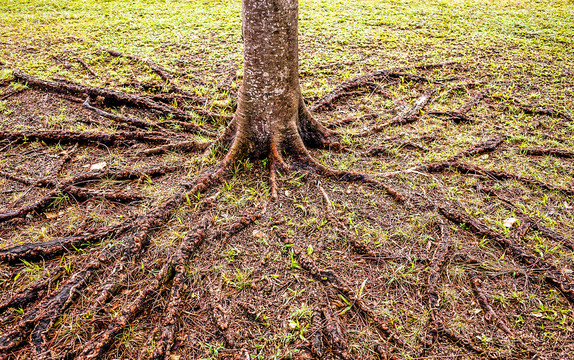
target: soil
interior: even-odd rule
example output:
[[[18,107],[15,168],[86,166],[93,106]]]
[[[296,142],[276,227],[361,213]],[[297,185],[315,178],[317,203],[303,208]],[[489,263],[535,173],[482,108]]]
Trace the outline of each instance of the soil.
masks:
[[[210,179],[222,155],[208,144],[220,133],[234,107],[188,112],[196,105],[176,87],[140,86],[141,92],[122,97],[115,93],[75,87],[72,81],[49,87],[20,72],[0,86],[4,95],[18,82],[29,87],[7,97],[0,135],[0,240],[0,358],[15,359],[125,358],[342,359],[466,358],[545,359],[569,358],[574,351],[574,293],[571,214],[573,203],[571,132],[560,132],[572,119],[568,112],[513,99],[497,99],[496,89],[484,82],[475,84],[470,68],[451,62],[376,72],[346,82],[309,106],[320,121],[338,133],[342,147],[310,151],[318,163],[337,170],[328,175],[306,168],[276,173],[277,199],[273,200],[268,159],[240,162],[220,185]],[[338,112],[350,113],[372,98],[391,100],[393,107],[370,116],[332,120]],[[507,127],[497,120],[517,113],[530,116],[520,127]],[[475,136],[461,148],[440,128]],[[544,176],[548,163],[556,164],[553,176]],[[539,146],[530,146],[526,139],[538,139]],[[173,80],[161,69],[165,83]]]

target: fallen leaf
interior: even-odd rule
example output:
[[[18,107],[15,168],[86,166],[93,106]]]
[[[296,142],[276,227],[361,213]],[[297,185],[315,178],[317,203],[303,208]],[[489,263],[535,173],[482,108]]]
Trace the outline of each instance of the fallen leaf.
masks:
[[[100,170],[106,167],[107,165],[107,163],[105,162],[98,162],[100,163],[92,164],[90,167],[90,171],[99,170]]]
[[[252,234],[253,237],[260,239],[266,239],[267,237],[267,235],[261,231],[259,230],[254,230]]]
[[[512,218],[508,218],[504,221],[503,225],[508,228],[511,228],[517,220],[515,219],[517,218],[510,217]]]
[[[46,218],[49,219],[54,219],[58,217],[58,213],[54,212],[46,212],[45,215]]]

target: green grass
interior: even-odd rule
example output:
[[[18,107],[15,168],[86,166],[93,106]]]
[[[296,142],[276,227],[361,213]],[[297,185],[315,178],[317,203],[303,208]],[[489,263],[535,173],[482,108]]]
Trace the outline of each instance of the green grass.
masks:
[[[312,310],[328,296],[321,282],[312,280],[292,252],[298,246],[325,269],[332,269],[358,295],[390,323],[408,345],[397,350],[403,357],[414,356],[430,315],[424,299],[428,277],[428,261],[442,239],[436,225],[444,220],[434,209],[394,203],[380,191],[321,178],[338,217],[370,248],[392,259],[374,266],[349,250],[349,238],[340,234],[325,216],[322,197],[313,181],[298,173],[279,175],[281,201],[271,206],[273,215],[234,237],[206,244],[188,266],[182,322],[211,324],[208,301],[215,295],[229,306],[231,319],[252,332],[247,341],[254,358],[282,358],[310,335]],[[455,110],[486,86],[493,95],[574,114],[574,6],[571,1],[357,1],[307,0],[300,3],[300,62],[302,89],[307,99],[321,96],[346,79],[375,70],[400,67],[416,73],[415,65],[458,61],[462,70],[439,68],[420,73],[446,83],[425,110]],[[229,110],[230,96],[215,88],[231,74],[242,72],[241,1],[74,1],[0,1],[0,62],[43,78],[63,78],[77,82],[134,92],[139,91],[123,83],[161,81],[145,66],[98,51],[102,47],[150,59],[175,73],[176,84],[210,98],[210,105]],[[357,122],[340,130],[342,144],[358,150],[357,154],[313,151],[315,158],[326,165],[341,169],[373,173],[403,170],[424,163],[446,159],[481,140],[504,132],[511,135],[499,151],[466,159],[471,164],[544,180],[557,186],[573,187],[572,159],[526,156],[520,149],[542,146],[574,150],[573,123],[563,119],[532,116],[516,109],[502,110],[495,99],[486,99],[472,109],[473,124],[457,124],[423,114],[417,122],[362,139],[352,134],[368,125]],[[451,224],[452,250],[478,256],[476,265],[453,260],[446,265],[437,290],[441,298],[440,315],[450,329],[460,332],[491,350],[516,351],[513,344],[484,319],[468,281],[468,272],[477,272],[487,280],[484,289],[494,307],[523,338],[541,345],[540,350],[560,357],[568,351],[574,319],[573,307],[560,294],[537,279],[539,273],[518,263],[488,240],[474,237],[457,224]],[[116,223],[129,214],[142,213],[165,200],[184,180],[192,182],[201,171],[220,160],[218,153],[206,158],[173,152],[161,157],[137,158],[126,148],[96,149],[90,147],[79,150],[65,172],[68,176],[85,170],[82,166],[105,160],[110,166],[137,168],[160,164],[182,164],[182,173],[129,185],[152,200],[127,207],[115,207],[101,200],[89,208],[62,197],[55,199],[53,213],[63,213],[48,226],[40,216],[18,230],[0,228],[0,236],[12,244],[50,240],[78,228],[85,217],[97,224]],[[457,174],[409,174],[387,180],[414,197],[422,195],[436,202],[454,201],[469,214],[509,237],[517,229],[504,227],[504,220],[517,215],[476,189],[484,184],[507,195],[529,216],[571,238],[574,233],[573,197],[512,181],[496,181]],[[198,222],[198,210],[213,195],[212,227],[220,229],[233,223],[244,209],[263,203],[270,197],[265,160],[242,161],[232,172],[233,177],[211,193],[189,198],[165,227],[158,229],[129,289],[109,303],[110,314],[118,314],[142,288],[158,266]],[[81,123],[79,105],[55,97],[51,106],[33,89],[0,102],[0,126],[2,130],[41,128],[114,131],[104,126]],[[316,114],[321,121],[378,112],[380,123],[409,107],[427,86],[401,82],[387,88],[393,99],[366,92],[340,102],[333,111]],[[344,298],[331,303],[347,326],[349,347],[357,358],[371,359],[380,336]],[[9,148],[0,160],[2,168],[25,174],[45,173],[62,149],[48,148],[38,142]],[[78,347],[109,319],[86,311],[87,296],[56,324],[63,341]],[[143,316],[119,336],[109,358],[135,357],[162,316],[159,306]],[[568,272],[572,268],[573,253],[532,230],[523,240],[523,247]],[[28,285],[49,272],[43,265],[25,264],[16,276],[0,266],[0,285],[8,292]],[[227,351],[219,336],[189,325],[195,355],[214,359]],[[393,145],[385,156],[363,157],[359,152],[394,134],[424,145],[425,150]],[[236,307],[238,301],[257,304],[258,321],[249,321]],[[12,201],[32,201],[42,193],[21,194],[25,188],[4,200],[1,209]],[[448,92],[450,86],[467,82],[482,83],[477,89]],[[72,253],[61,264],[77,271],[82,265]],[[536,119],[544,123],[533,135],[520,133]],[[443,341],[444,354],[460,354],[461,348]],[[412,139],[435,132],[436,139],[426,143]],[[110,190],[123,184],[110,179],[99,186]],[[76,59],[84,60],[98,76],[91,76]],[[10,79],[9,71],[0,69],[0,83]],[[564,139],[558,142],[542,135],[542,131]],[[277,240],[279,231],[294,244]],[[97,249],[86,247],[85,254],[92,257]]]
[[[533,76],[542,79],[539,95],[553,93],[564,107],[574,90],[565,80],[572,76],[574,57],[574,11],[571,1],[443,1],[430,4],[423,1],[325,1],[303,1],[300,5],[301,72],[314,74],[313,78],[305,81],[304,91],[308,95],[323,93],[332,86],[331,77],[346,78],[366,70],[435,62],[456,59],[484,73],[496,74],[498,81],[521,82]],[[101,46],[152,59],[168,68],[204,78],[209,82],[222,81],[228,74],[222,72],[221,67],[241,66],[240,1],[94,1],[3,1],[0,5],[1,37],[0,60],[43,77],[59,75],[101,85],[109,78],[119,81],[129,76],[130,72],[122,59],[114,59],[109,67],[102,60],[107,56],[96,51]],[[102,77],[91,79],[73,59],[80,56]],[[355,62],[342,68],[316,69],[319,66],[339,62]],[[69,63],[58,62],[53,56]],[[76,40],[82,37],[86,42]]]

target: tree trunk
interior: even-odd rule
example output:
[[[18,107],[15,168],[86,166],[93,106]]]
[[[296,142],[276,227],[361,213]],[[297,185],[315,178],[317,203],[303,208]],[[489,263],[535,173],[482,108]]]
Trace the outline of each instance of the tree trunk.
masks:
[[[288,152],[296,156],[306,152],[306,146],[335,147],[338,143],[326,128],[313,119],[306,108],[301,94],[298,71],[298,0],[243,0],[244,73],[243,82],[238,93],[238,106],[229,131],[234,133],[233,143],[227,157],[235,159],[248,157],[280,159],[282,152]]]

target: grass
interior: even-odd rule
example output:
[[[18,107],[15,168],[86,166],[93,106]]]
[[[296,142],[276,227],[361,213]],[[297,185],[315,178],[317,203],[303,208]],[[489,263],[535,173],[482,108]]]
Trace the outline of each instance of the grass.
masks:
[[[379,157],[314,150],[315,159],[334,168],[374,173],[404,170],[422,163],[444,160],[483,139],[502,133],[511,133],[501,150],[469,159],[471,163],[493,170],[502,170],[571,188],[574,182],[573,159],[527,156],[524,148],[547,147],[574,150],[574,121],[527,114],[515,108],[501,110],[504,99],[574,114],[574,8],[571,1],[365,1],[304,0],[300,4],[300,66],[303,93],[312,102],[346,79],[375,70],[401,67],[445,82],[426,110],[442,111],[457,109],[480,89],[489,88],[492,97],[470,110],[475,122],[458,124],[424,114],[417,122],[362,139],[352,134],[371,124],[358,122],[340,129],[342,144],[362,151],[395,134],[419,143],[429,150],[395,146]],[[394,351],[403,358],[417,357],[430,315],[425,296],[430,263],[442,238],[437,228],[444,219],[422,204],[399,205],[374,189],[321,179],[337,214],[364,244],[390,258],[375,265],[350,251],[348,237],[342,236],[327,219],[317,184],[298,173],[280,174],[280,200],[258,224],[224,241],[208,243],[188,264],[180,317],[181,331],[174,354],[213,359],[230,355],[219,329],[214,325],[210,308],[218,303],[229,312],[230,330],[255,359],[287,358],[314,335],[313,312],[328,303],[342,321],[350,353],[357,358],[375,359],[374,345],[386,342],[345,296],[330,296],[330,290],[303,270],[293,251],[298,249],[343,279],[354,294],[387,320],[407,344]],[[174,73],[178,85],[210,99],[207,108],[231,112],[231,96],[238,87],[242,72],[241,5],[239,1],[85,1],[9,0],[0,2],[0,62],[43,78],[59,78],[136,93],[141,91],[126,82],[161,82],[146,66],[99,51],[100,46],[151,59]],[[485,349],[506,356],[523,357],[512,341],[485,320],[468,281],[469,272],[485,278],[484,291],[496,312],[527,342],[544,354],[556,358],[567,358],[573,351],[574,309],[561,294],[541,281],[540,272],[518,263],[488,240],[474,237],[457,224],[450,224],[452,247],[438,287],[440,316],[447,328],[465,335]],[[233,171],[232,178],[211,193],[188,199],[169,223],[154,233],[148,253],[130,272],[127,288],[102,308],[94,309],[90,295],[82,295],[49,335],[59,335],[53,349],[80,347],[130,304],[184,237],[191,233],[212,196],[209,215],[216,229],[236,222],[243,210],[267,202],[266,159],[240,162]],[[84,170],[82,166],[106,161],[110,167],[140,168],[158,164],[182,164],[184,172],[157,179],[122,183],[112,180],[96,185],[98,189],[130,188],[147,196],[148,201],[124,206],[99,199],[81,205],[62,195],[54,199],[49,219],[34,215],[14,229],[9,223],[0,225],[1,247],[54,239],[84,227],[121,222],[128,216],[144,212],[167,198],[182,181],[192,181],[198,173],[219,160],[215,153],[207,159],[175,152],[148,159],[134,158],[130,148],[80,148],[61,176],[72,176]],[[499,232],[512,237],[522,219],[509,229],[503,222],[516,214],[479,190],[484,184],[509,197],[523,213],[572,239],[574,197],[512,181],[498,181],[459,174],[405,174],[388,181],[414,197],[423,196],[438,204],[450,201]],[[77,104],[28,90],[0,101],[0,130],[53,129],[115,131],[114,127],[80,122],[87,116]],[[387,87],[392,99],[368,91],[345,99],[332,110],[315,115],[323,122],[377,112],[381,123],[410,107],[419,94],[429,87],[402,81]],[[100,250],[86,246],[79,255],[70,253],[54,262],[26,263],[13,268],[0,264],[1,300],[53,272],[56,266],[65,266],[66,277],[81,269],[83,260]],[[49,173],[63,148],[32,142],[5,148],[0,155],[0,169],[32,177]],[[154,341],[147,341],[162,319],[165,292],[158,294],[152,309],[120,334],[108,358],[134,358],[141,351],[153,352]],[[574,253],[532,230],[522,241],[522,246],[571,275]],[[44,190],[17,189],[13,183],[0,179],[0,190],[16,190],[0,200],[1,209],[35,200]],[[460,355],[464,350],[444,340],[434,348],[435,355]],[[460,69],[416,70],[415,65],[458,61]],[[459,83],[480,83],[478,89],[448,90]],[[145,117],[149,114],[118,107],[109,111]],[[245,304],[255,306],[257,318],[251,321],[242,309]],[[521,133],[533,122],[541,121],[540,133]],[[456,260],[457,253],[476,257],[476,264]],[[0,84],[11,80],[10,70],[1,69]],[[124,238],[104,241],[101,247],[123,244]],[[217,88],[231,78],[231,95]],[[84,60],[97,76],[90,75],[77,59]],[[416,138],[435,133],[435,140],[423,142]],[[23,86],[12,82],[0,95]],[[0,333],[15,323],[13,318],[0,326]],[[29,356],[26,346],[15,356]],[[93,287],[96,291],[106,278],[101,278]],[[13,310],[22,316],[30,308]]]

